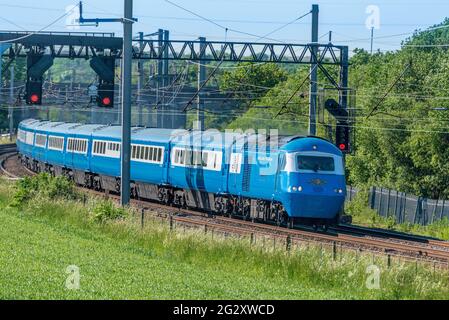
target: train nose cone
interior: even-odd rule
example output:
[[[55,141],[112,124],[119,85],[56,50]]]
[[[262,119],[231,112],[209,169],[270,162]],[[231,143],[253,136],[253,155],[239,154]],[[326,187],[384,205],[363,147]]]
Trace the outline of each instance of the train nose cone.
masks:
[[[323,194],[323,191],[319,191],[305,195],[290,195],[289,200],[289,209],[290,215],[294,217],[312,218],[325,219],[333,219],[337,215],[345,201],[345,197],[341,195],[327,195]]]

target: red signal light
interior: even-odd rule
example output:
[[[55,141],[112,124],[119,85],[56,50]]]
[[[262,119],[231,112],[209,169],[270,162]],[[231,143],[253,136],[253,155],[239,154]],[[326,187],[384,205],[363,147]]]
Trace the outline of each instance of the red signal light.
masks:
[[[39,96],[36,94],[32,94],[30,98],[30,101],[33,103],[38,103],[39,101]]]
[[[339,149],[343,151],[346,150],[346,145],[344,144],[340,144],[339,147]]]
[[[102,104],[105,106],[107,106],[111,105],[111,99],[108,97],[104,97],[102,100]]]

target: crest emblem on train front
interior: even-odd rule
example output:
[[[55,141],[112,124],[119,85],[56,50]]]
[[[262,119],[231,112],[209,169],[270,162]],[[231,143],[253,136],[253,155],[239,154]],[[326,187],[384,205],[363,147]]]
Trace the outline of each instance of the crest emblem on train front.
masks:
[[[320,179],[314,179],[309,182],[309,183],[315,186],[323,186],[327,184],[327,181]]]

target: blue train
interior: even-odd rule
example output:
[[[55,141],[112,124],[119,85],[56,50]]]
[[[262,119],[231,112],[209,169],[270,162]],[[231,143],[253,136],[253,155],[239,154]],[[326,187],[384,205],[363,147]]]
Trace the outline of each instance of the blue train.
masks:
[[[298,136],[268,138],[259,134],[226,133],[147,128],[132,128],[131,187],[133,197],[188,208],[194,208],[222,215],[235,216],[281,224],[296,223],[326,226],[337,223],[343,209],[346,193],[345,175],[343,155],[335,146],[324,139]],[[112,126],[49,122],[29,119],[20,123],[17,144],[22,163],[34,172],[46,172],[56,175],[64,175],[80,185],[105,192],[120,192],[121,127]]]

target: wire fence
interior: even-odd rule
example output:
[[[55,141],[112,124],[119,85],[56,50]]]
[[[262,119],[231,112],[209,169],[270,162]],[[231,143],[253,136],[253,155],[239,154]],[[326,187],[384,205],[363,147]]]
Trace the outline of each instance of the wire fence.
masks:
[[[393,217],[397,223],[407,223],[424,225],[428,225],[444,219],[449,219],[449,200],[440,200],[430,199],[413,195],[407,193],[380,187],[371,187],[369,193],[369,207],[374,210],[381,216],[387,218]],[[347,201],[353,201],[358,192],[358,189],[348,186],[347,191]]]
[[[372,187],[370,191],[370,207],[378,212],[382,217],[394,217],[398,223],[408,223],[426,225],[448,218],[449,219],[449,200],[442,200],[428,199],[423,197],[419,197],[405,193],[383,188]]]
[[[347,186],[347,196],[346,201],[350,201],[354,200],[358,192],[358,189],[355,188],[351,186]]]

